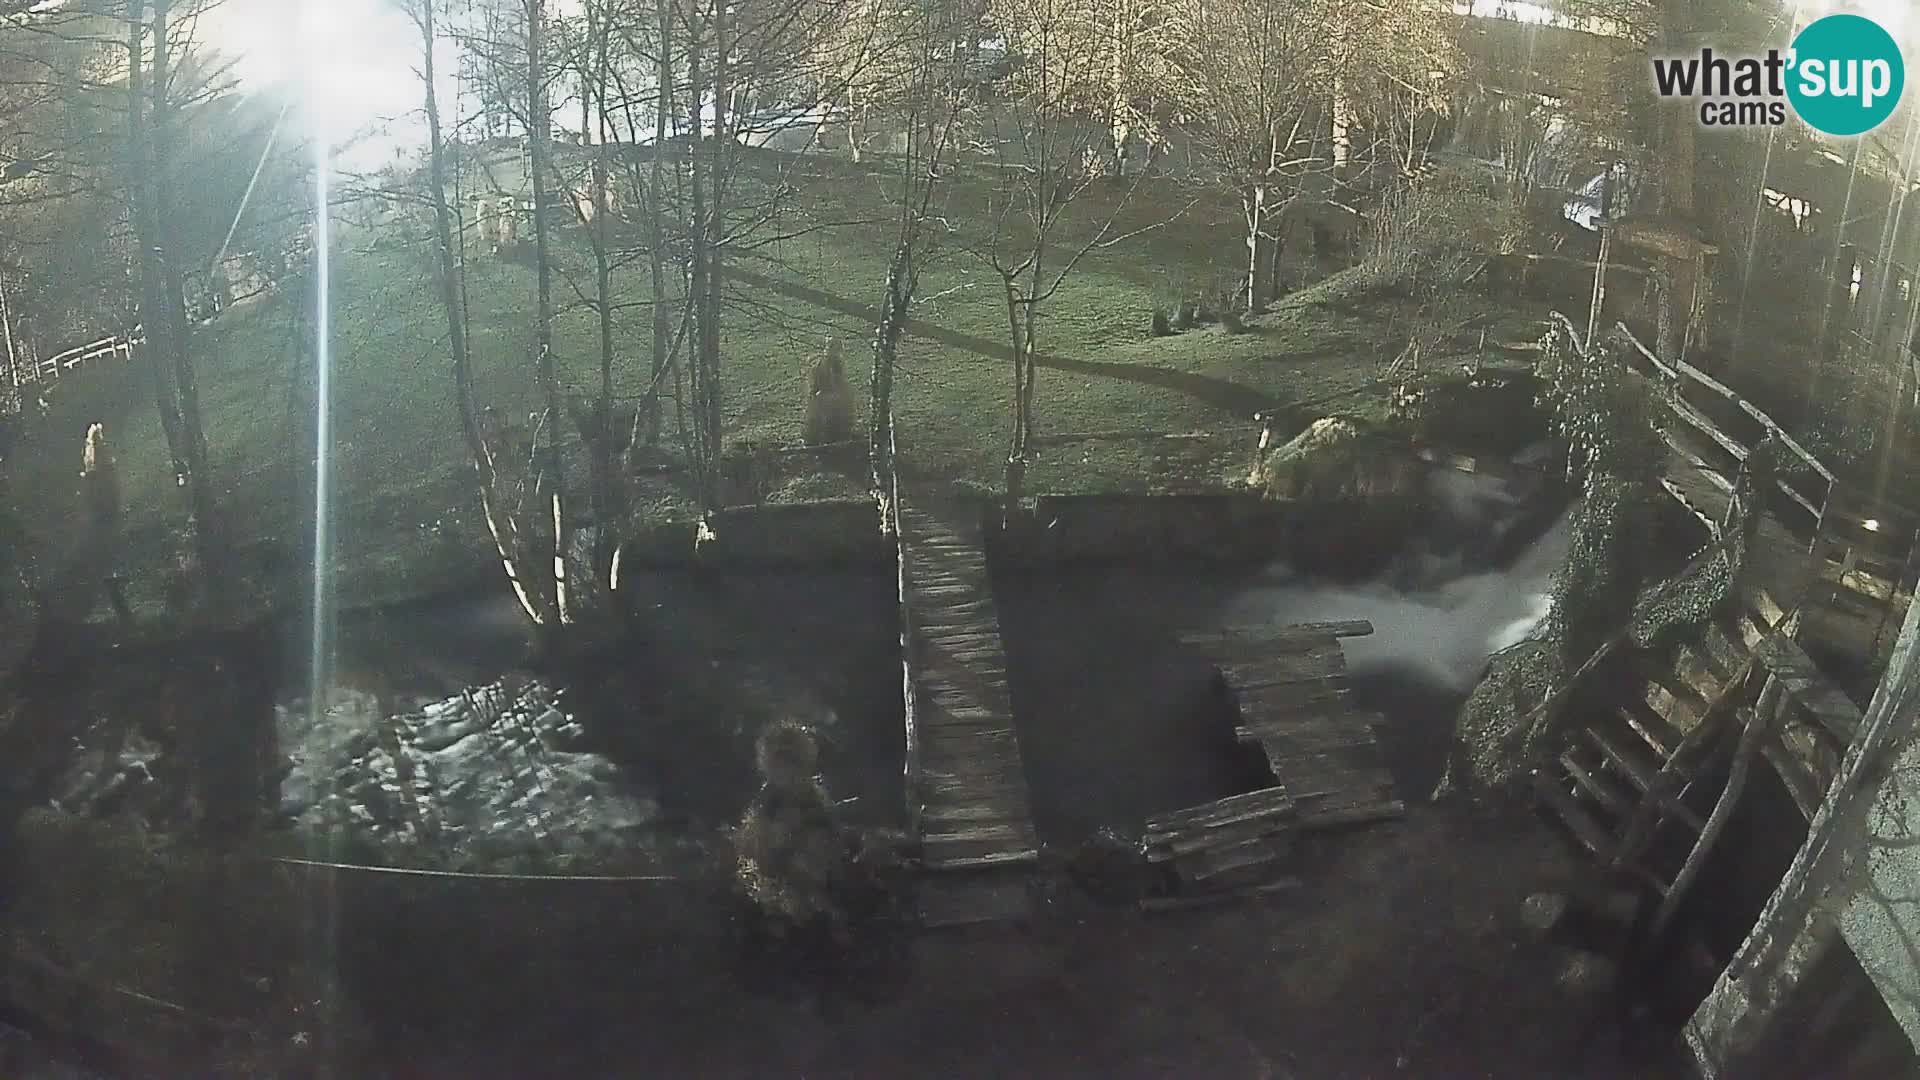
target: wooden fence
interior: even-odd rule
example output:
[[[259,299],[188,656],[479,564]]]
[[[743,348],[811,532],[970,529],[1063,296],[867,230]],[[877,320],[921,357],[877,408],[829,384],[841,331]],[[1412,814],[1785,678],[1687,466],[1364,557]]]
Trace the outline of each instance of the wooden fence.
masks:
[[[1768,508],[1823,561],[1822,574],[1836,585],[1835,598],[1867,613],[1878,625],[1871,648],[1875,650],[1920,574],[1920,515],[1884,497],[1851,489],[1824,463],[1785,431],[1772,417],[1711,376],[1688,363],[1662,361],[1621,324],[1612,331],[1629,346],[1623,355],[1628,366],[1667,391],[1661,397],[1666,409],[1697,437],[1674,440],[1676,452],[1690,459],[1695,466],[1720,478],[1717,482],[1729,489],[1741,466],[1759,440],[1770,434],[1788,456]],[[1584,353],[1579,333],[1569,320],[1555,312],[1554,321]]]
[[[1790,457],[1775,482],[1778,491],[1787,501],[1771,500],[1775,509],[1785,511],[1784,522],[1809,538],[1809,549],[1824,531],[1839,481],[1834,473],[1766,413],[1711,376],[1683,360],[1669,363],[1658,358],[1621,324],[1615,324],[1615,332],[1632,347],[1626,355],[1629,366],[1671,391],[1663,400],[1672,414],[1704,437],[1707,449],[1721,455],[1719,462],[1708,457],[1701,463],[1731,477],[1761,440],[1770,435]]]
[[[69,373],[106,358],[115,357],[131,362],[134,347],[145,343],[144,337],[117,335],[74,348],[45,359],[22,358],[17,356],[6,364],[4,383],[17,388],[33,383],[54,381]]]
[[[1721,476],[1729,487],[1754,446],[1770,434],[1789,457],[1775,482],[1781,499],[1771,500],[1775,510],[1784,511],[1782,522],[1808,538],[1810,550],[1824,530],[1840,482],[1834,472],[1762,410],[1708,374],[1683,360],[1672,362],[1661,360],[1621,323],[1616,323],[1611,332],[1630,347],[1622,354],[1628,367],[1666,391],[1659,397],[1668,412],[1701,437],[1675,447],[1701,469]],[[1555,311],[1551,320],[1572,339],[1577,352],[1587,352],[1579,331],[1567,317]]]

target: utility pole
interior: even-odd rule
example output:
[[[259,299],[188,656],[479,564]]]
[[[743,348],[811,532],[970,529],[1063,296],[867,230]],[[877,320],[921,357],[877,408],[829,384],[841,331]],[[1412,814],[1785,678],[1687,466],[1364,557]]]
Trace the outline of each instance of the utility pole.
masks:
[[[11,323],[10,305],[7,295],[4,276],[0,274],[0,329],[4,329],[4,337],[10,385],[17,387],[21,381]]]

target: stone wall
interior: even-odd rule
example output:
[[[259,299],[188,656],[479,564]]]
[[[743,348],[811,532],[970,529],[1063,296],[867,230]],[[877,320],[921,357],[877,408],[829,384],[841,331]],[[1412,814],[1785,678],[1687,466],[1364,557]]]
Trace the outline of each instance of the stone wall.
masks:
[[[1177,561],[1219,564],[1258,563],[1284,557],[1303,570],[1338,576],[1370,574],[1400,548],[1418,519],[1420,500],[1412,497],[1284,502],[1249,494],[1169,496],[1117,495],[1047,496],[1036,498],[997,535],[994,558],[1008,564],[1031,567],[1080,563]]]

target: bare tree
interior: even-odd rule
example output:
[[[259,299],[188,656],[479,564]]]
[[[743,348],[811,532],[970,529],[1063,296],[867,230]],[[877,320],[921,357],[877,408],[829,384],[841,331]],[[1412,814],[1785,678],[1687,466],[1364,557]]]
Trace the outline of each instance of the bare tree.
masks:
[[[475,473],[482,512],[504,570],[522,610],[535,625],[544,625],[557,617],[552,604],[524,572],[527,545],[518,522],[501,497],[494,447],[487,443],[476,402],[463,299],[464,263],[456,256],[456,221],[447,196],[450,183],[445,136],[435,80],[434,48],[441,37],[438,0],[403,0],[403,7],[421,34],[424,107],[428,123],[428,198],[434,210],[434,231],[439,267],[439,294],[445,314],[461,429]]]
[[[541,463],[541,481],[551,513],[552,563],[555,620],[562,625],[574,622],[575,612],[567,575],[571,528],[567,515],[565,474],[561,451],[561,394],[554,353],[552,279],[550,231],[552,224],[548,194],[552,155],[551,114],[548,92],[554,74],[544,50],[547,18],[545,0],[526,0],[526,82],[530,179],[536,266],[535,345],[539,379],[545,401]]]
[[[939,236],[929,217],[956,146],[956,129],[966,104],[958,89],[965,53],[953,45],[962,34],[978,37],[977,24],[964,9],[924,0],[911,18],[900,20],[911,27],[912,48],[904,50],[903,65],[887,83],[899,88],[905,111],[906,143],[895,174],[898,185],[893,199],[898,213],[895,251],[889,266],[874,342],[869,389],[869,458],[875,494],[881,509],[883,531],[894,527],[897,508],[892,503],[895,475],[892,392],[897,353],[921,272]]]
[[[229,578],[219,572],[221,539],[185,308],[183,276],[173,214],[175,125],[185,80],[176,82],[174,60],[181,26],[171,0],[128,0],[129,132],[137,174],[130,180],[141,265],[141,315],[148,350],[154,359],[162,420],[187,498],[191,529],[202,580],[211,588],[210,599],[219,599],[218,587]],[[142,20],[151,43],[150,62],[142,73]],[[188,24],[199,9],[196,3],[182,9]]]
[[[989,202],[990,236],[972,249],[1000,280],[1008,327],[1013,384],[1013,421],[1004,479],[1009,509],[1022,497],[1032,426],[1038,364],[1038,328],[1042,310],[1088,253],[1134,235],[1118,227],[1139,181],[1102,182],[1100,164],[1109,132],[1086,111],[1088,88],[1110,86],[1111,68],[1100,53],[1079,49],[1084,27],[1094,20],[1081,0],[1005,0],[988,6],[987,23],[1004,37],[1018,62],[1005,98],[999,101],[989,131],[999,181]],[[1070,214],[1083,196],[1096,205],[1090,213]]]
[[[1273,292],[1267,268],[1273,265],[1282,234],[1273,229],[1287,205],[1303,193],[1305,177],[1331,169],[1331,155],[1316,144],[1315,134],[1327,84],[1324,61],[1327,25],[1323,5],[1287,0],[1174,0],[1171,16],[1178,28],[1172,83],[1183,132],[1190,138],[1203,181],[1237,196],[1244,214],[1247,255],[1244,302],[1248,311],[1258,310]]]

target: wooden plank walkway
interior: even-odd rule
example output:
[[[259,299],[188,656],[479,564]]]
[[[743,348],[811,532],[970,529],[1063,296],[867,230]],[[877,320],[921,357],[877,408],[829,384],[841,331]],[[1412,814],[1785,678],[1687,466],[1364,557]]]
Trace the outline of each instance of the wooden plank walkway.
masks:
[[[922,886],[921,917],[927,926],[1022,919],[1028,914],[1023,871],[1037,861],[1038,850],[1022,756],[1014,726],[1005,655],[979,525],[967,511],[937,512],[903,496],[900,503],[901,597],[905,625],[910,812],[922,845],[923,865],[935,878]],[[1022,870],[1017,880],[993,871]]]
[[[1214,653],[1223,679],[1232,690],[1240,708],[1240,738],[1260,744],[1276,780],[1294,802],[1298,828],[1312,828],[1379,820],[1404,815],[1404,805],[1394,797],[1392,777],[1385,767],[1373,728],[1380,717],[1355,709],[1346,682],[1346,660],[1339,638],[1372,634],[1372,624],[1361,620],[1270,628],[1233,629],[1181,636],[1184,642]]]
[[[1294,802],[1298,828],[1313,828],[1399,817],[1405,806],[1393,796],[1392,779],[1384,764],[1373,727],[1380,717],[1356,709],[1346,682],[1346,660],[1339,638],[1373,633],[1370,622],[1354,621],[1226,630],[1181,635],[1182,642],[1211,652],[1240,709],[1240,739],[1260,744],[1278,784]]]
[[[1147,910],[1176,910],[1194,903],[1264,894],[1294,883],[1280,874],[1300,831],[1402,817],[1405,806],[1393,797],[1391,776],[1384,767],[1373,727],[1378,717],[1354,709],[1345,678],[1345,657],[1339,638],[1372,633],[1370,622],[1351,621],[1274,627],[1232,628],[1180,635],[1180,642],[1215,656],[1218,673],[1236,699],[1240,713],[1239,738],[1261,744],[1277,783],[1265,788],[1151,818],[1146,823],[1143,846],[1148,862],[1169,867],[1177,896],[1150,897],[1141,905]]]

